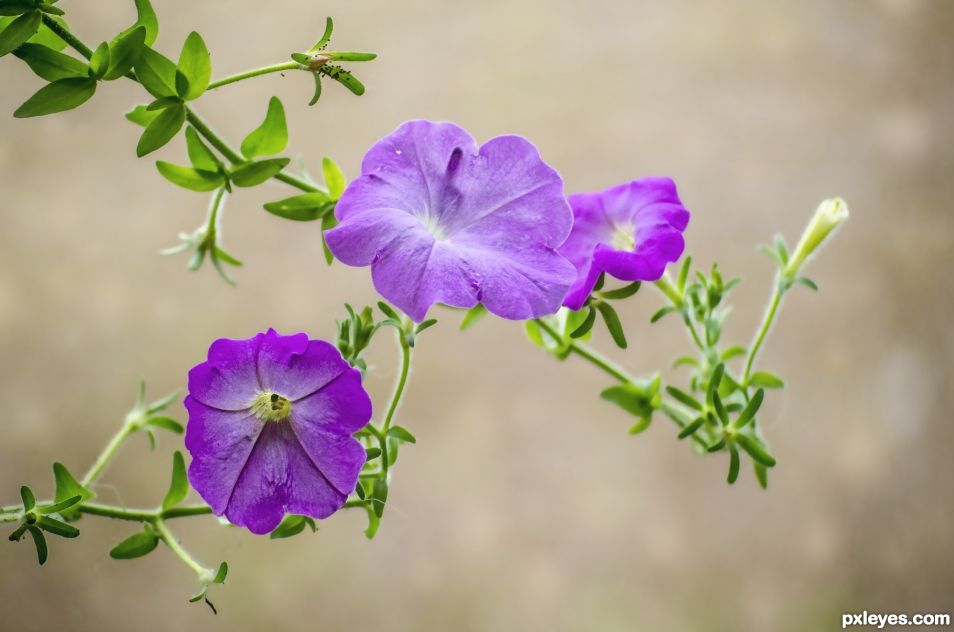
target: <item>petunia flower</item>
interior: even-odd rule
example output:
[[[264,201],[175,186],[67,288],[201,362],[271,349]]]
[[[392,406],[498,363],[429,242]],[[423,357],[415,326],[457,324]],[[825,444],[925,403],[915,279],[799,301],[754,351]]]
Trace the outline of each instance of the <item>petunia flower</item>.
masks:
[[[190,370],[185,405],[189,415],[185,443],[193,458],[188,473],[191,484],[217,515],[225,515],[229,521],[260,535],[275,529],[286,513],[325,518],[341,508],[354,488],[367,453],[352,435],[371,419],[371,402],[361,383],[361,374],[347,363],[333,345],[320,340],[311,340],[303,333],[283,337],[272,329],[247,340],[218,339],[210,346],[207,360]]]
[[[575,274],[574,267],[555,251],[569,234],[573,216],[564,198],[562,177],[542,160],[536,148],[522,136],[497,136],[481,146],[464,130],[454,124],[412,120],[375,144],[364,157],[361,176],[352,182],[338,202],[334,213],[341,224],[326,233],[327,244],[336,258],[351,266],[370,266],[376,290],[416,321],[423,320],[429,307],[438,302],[457,307],[472,307],[481,302],[490,312],[507,319],[527,319],[556,312]]]
[[[671,178],[646,178],[615,186],[597,193],[572,194],[568,199],[574,214],[573,231],[558,251],[576,266],[577,276],[564,300],[564,305],[573,310],[581,309],[603,272],[623,281],[656,281],[663,275],[667,263],[678,260],[684,249],[683,231],[689,221],[689,212],[683,207]]]

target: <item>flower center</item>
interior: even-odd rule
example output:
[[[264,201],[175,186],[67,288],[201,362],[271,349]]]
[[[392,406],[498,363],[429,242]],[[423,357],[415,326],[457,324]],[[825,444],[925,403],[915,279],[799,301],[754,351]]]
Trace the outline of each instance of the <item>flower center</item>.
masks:
[[[442,241],[446,239],[446,236],[442,228],[439,223],[438,215],[426,212],[421,220],[425,227],[434,237],[438,241]]]
[[[617,224],[614,227],[614,231],[611,237],[611,244],[614,249],[631,252],[635,251],[634,227],[630,226],[621,226]]]
[[[291,404],[289,400],[275,393],[261,392],[253,401],[251,405],[251,409],[254,415],[262,420],[269,421],[281,421],[285,419],[290,415],[291,409]]]

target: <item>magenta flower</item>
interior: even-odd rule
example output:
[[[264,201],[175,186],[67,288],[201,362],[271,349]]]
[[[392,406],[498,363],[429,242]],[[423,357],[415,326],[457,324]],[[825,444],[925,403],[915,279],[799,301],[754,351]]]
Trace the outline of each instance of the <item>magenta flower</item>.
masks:
[[[185,443],[193,458],[188,472],[190,482],[217,515],[225,515],[229,521],[260,535],[274,529],[287,513],[325,518],[341,508],[354,488],[367,452],[352,435],[371,419],[371,402],[361,383],[361,374],[347,363],[333,345],[319,340],[309,340],[305,333],[283,336],[271,330],[246,340],[217,339],[210,347],[207,360],[189,371],[189,396],[184,400],[189,416]]]
[[[574,214],[573,231],[558,251],[573,263],[578,274],[562,304],[573,310],[581,309],[603,272],[623,281],[656,281],[663,275],[667,263],[678,260],[684,249],[683,231],[689,221],[689,213],[683,206],[678,196],[674,182],[668,178],[645,178],[610,188],[598,193],[572,194],[568,199]]]
[[[542,161],[534,145],[518,136],[499,136],[480,146],[466,131],[451,123],[409,121],[374,145],[364,157],[361,176],[352,182],[338,202],[335,213],[340,225],[326,233],[327,244],[336,258],[351,266],[370,266],[376,290],[416,321],[423,320],[429,307],[438,301],[456,307],[472,307],[481,302],[489,311],[507,319],[527,319],[557,312],[568,287],[576,276],[572,265],[555,251],[571,230],[572,214],[563,196],[563,183],[559,174]]]

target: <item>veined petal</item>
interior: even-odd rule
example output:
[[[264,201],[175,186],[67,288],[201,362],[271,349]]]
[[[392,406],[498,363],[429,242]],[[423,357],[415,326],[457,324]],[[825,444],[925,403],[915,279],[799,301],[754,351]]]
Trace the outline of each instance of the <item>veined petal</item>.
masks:
[[[260,388],[256,365],[259,346],[264,333],[246,340],[220,339],[213,342],[209,349],[207,361],[196,366],[189,372],[188,387],[192,397],[209,406],[226,410],[242,410],[247,408],[256,391]]]
[[[292,401],[298,400],[318,391],[333,381],[351,368],[334,346],[326,342],[318,340],[309,340],[308,335],[304,333],[287,336],[281,336],[271,328],[264,336],[259,347],[258,368],[262,389],[267,392],[275,392]]]

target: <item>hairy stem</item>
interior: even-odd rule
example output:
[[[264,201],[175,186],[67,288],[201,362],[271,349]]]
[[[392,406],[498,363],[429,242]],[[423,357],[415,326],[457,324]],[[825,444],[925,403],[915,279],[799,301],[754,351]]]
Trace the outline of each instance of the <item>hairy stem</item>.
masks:
[[[160,509],[151,510],[137,509],[129,509],[95,503],[85,503],[80,506],[80,512],[94,515],[121,520],[141,522],[153,522],[157,520],[163,520],[202,515],[208,515],[212,513],[211,508],[205,505],[187,505],[164,510]]]
[[[93,465],[82,479],[81,483],[84,487],[88,487],[94,483],[100,477],[117,453],[122,444],[128,436],[136,430],[136,426],[128,418],[119,431],[115,434],[99,456]]]
[[[289,61],[275,64],[254,69],[231,75],[210,83],[206,90],[211,90],[247,79],[267,74],[289,70],[303,69],[302,65],[294,61]]]
[[[395,384],[381,428],[375,433],[378,439],[381,451],[381,464],[383,472],[387,473],[389,466],[389,459],[387,445],[387,434],[394,416],[401,401],[406,387],[409,373],[411,357],[411,348],[403,331],[397,330],[396,334],[401,354],[401,365],[398,378]]]
[[[764,341],[777,313],[782,297],[785,291],[781,278],[777,278],[773,293],[759,329],[757,332],[748,352],[746,359],[742,382],[743,387],[747,387],[754,361],[759,350]]]
[[[208,584],[211,580],[213,576],[212,570],[206,568],[196,561],[179,543],[175,536],[169,529],[162,519],[157,519],[153,523],[157,531],[171,551],[196,573],[201,583]]]

